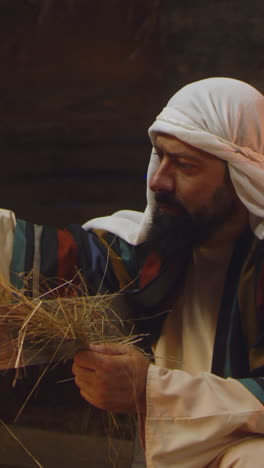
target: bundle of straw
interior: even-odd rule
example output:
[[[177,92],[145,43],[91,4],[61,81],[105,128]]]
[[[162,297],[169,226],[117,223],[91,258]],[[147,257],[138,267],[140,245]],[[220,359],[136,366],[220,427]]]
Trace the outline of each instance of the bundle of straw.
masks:
[[[1,289],[10,293],[10,302],[0,306],[0,368],[4,369],[13,367],[17,368],[29,365],[65,360],[72,357],[76,351],[85,348],[91,343],[113,342],[118,343],[134,343],[140,339],[132,334],[132,326],[127,316],[127,312],[121,317],[121,309],[124,309],[122,294],[99,295],[64,298],[59,297],[49,300],[41,298],[33,299],[26,296],[23,291],[16,290],[11,286],[1,285]]]

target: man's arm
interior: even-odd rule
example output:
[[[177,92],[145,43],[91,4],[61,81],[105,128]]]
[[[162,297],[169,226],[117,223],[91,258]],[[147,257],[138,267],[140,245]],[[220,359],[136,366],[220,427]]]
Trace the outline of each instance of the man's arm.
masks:
[[[150,364],[146,357],[130,346],[123,348],[118,346],[106,348],[100,346],[76,355],[73,371],[82,395],[86,400],[95,405],[114,412],[141,412],[145,417],[141,418],[141,428],[144,432],[146,455],[148,466],[187,466],[204,467],[223,450],[231,444],[251,436],[264,433],[264,411],[261,402],[237,380],[229,378],[225,379],[210,373],[202,373],[194,377],[182,370],[169,370]],[[140,403],[146,399],[146,411]]]
[[[47,302],[61,297],[82,296],[118,292],[127,285],[131,284],[137,272],[137,264],[133,261],[135,248],[129,245],[114,235],[103,231],[86,231],[79,225],[72,225],[64,229],[58,229],[48,226],[35,225],[20,219],[16,220],[12,212],[5,210],[0,210],[0,289],[2,284],[0,299],[0,304],[10,304],[9,279],[15,288],[20,289],[28,297]],[[12,367],[14,363],[13,348],[9,353],[3,345],[0,351],[0,368]],[[38,354],[33,362],[37,364],[47,357]],[[1,343],[4,337],[10,341],[4,328],[1,328]],[[8,311],[2,308],[1,312],[2,316],[6,315]],[[123,261],[122,249],[127,253]],[[126,333],[125,327],[122,332]],[[10,317],[10,326],[12,321]]]
[[[61,295],[69,297],[72,292],[75,296],[74,286],[84,286],[83,293],[93,294],[118,291],[119,287],[119,280],[115,274],[112,259],[112,251],[107,242],[103,242],[94,231],[85,232],[80,225],[71,225],[64,229],[59,229],[44,225],[38,225],[18,219],[16,225],[14,236],[12,259],[10,268],[11,272],[11,281],[18,288],[26,287],[28,295],[36,297],[49,290],[56,293],[45,298],[50,298]],[[69,283],[63,289],[63,284],[72,281],[73,289],[69,288]],[[125,280],[132,281],[128,275]],[[25,277],[27,282],[22,282]]]

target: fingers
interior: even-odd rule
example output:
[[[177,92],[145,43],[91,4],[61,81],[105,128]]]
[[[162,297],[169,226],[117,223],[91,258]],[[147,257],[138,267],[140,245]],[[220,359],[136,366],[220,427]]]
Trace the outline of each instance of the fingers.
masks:
[[[107,368],[111,368],[111,363],[115,363],[115,358],[120,358],[124,355],[118,356],[112,355],[108,355],[96,352],[89,350],[85,350],[87,351],[82,351],[76,354],[74,358],[74,362],[77,366],[81,368],[93,370],[99,372],[103,372],[107,371]]]
[[[131,345],[119,346],[121,345],[102,345],[92,346],[88,349],[80,352],[76,354],[72,370],[75,376],[76,383],[80,390],[81,395],[88,401],[99,408],[121,413],[132,412],[145,412],[145,396],[146,376],[150,362],[144,354]]]
[[[124,380],[119,378],[120,374],[114,376],[114,385],[111,379],[109,379],[109,372],[101,372],[98,368],[96,371],[81,367],[79,367],[75,362],[72,369],[75,376],[75,382],[78,387],[83,398],[90,403],[101,409],[106,409],[111,411],[122,412],[122,408],[118,402],[122,401],[123,394],[126,388],[123,388]],[[120,385],[116,383],[120,381]],[[131,395],[128,396],[131,400]]]
[[[125,345],[111,344],[105,343],[99,345],[91,344],[87,350],[79,351],[75,356],[74,361],[77,365],[81,367],[95,369],[100,368],[109,362],[111,362],[107,359],[107,355],[113,359],[114,356],[123,356],[129,353],[131,346]]]
[[[75,381],[76,385],[80,388],[89,387],[91,387],[95,385],[96,376],[95,375],[95,371],[90,369],[84,369],[80,367],[79,367],[75,364],[73,364],[73,368],[72,369],[73,373],[75,376]]]
[[[90,344],[89,347],[90,350],[95,351],[99,353],[113,355],[122,355],[128,353],[131,346],[119,344],[107,343],[104,343],[100,344]]]

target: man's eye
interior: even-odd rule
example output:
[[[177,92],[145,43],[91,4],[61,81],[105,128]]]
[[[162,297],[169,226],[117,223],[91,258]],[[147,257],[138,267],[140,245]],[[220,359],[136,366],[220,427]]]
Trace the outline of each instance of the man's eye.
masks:
[[[178,160],[176,163],[178,166],[184,169],[195,169],[195,166],[194,165],[187,162],[183,162]]]

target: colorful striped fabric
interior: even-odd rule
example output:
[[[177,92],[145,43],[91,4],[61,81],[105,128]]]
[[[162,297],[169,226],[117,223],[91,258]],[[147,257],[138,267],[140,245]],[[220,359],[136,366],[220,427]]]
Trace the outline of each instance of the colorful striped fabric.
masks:
[[[146,245],[134,246],[130,245],[116,236],[105,231],[85,231],[79,226],[73,225],[64,230],[59,230],[45,226],[37,226],[18,219],[15,235],[12,265],[12,280],[16,287],[22,287],[27,276],[26,287],[27,293],[36,296],[43,292],[57,288],[56,293],[61,295],[84,294],[111,293],[124,290],[132,296],[138,295],[137,310],[140,310],[144,331],[148,330],[155,338],[159,334],[161,322],[149,317],[170,308],[168,292],[164,286],[169,278],[160,259],[155,252],[148,253]],[[225,378],[230,377],[238,379],[264,403],[264,243],[255,238],[251,232],[246,232],[241,237],[234,250],[227,275],[216,334],[213,357],[212,372]],[[149,306],[146,302],[147,293],[150,299]],[[80,274],[85,283],[85,288],[80,280]],[[185,265],[178,265],[179,272]],[[72,281],[72,287],[69,287],[68,281]]]
[[[40,294],[71,281],[76,285],[81,283],[80,276],[84,280],[89,293],[93,294],[109,292],[113,293],[128,287],[132,289],[138,289],[141,268],[146,257],[146,249],[142,246],[133,247],[116,236],[105,231],[86,231],[77,225],[71,225],[66,229],[57,229],[47,226],[40,226],[21,220],[17,220],[14,240],[13,255],[11,267],[11,281],[18,288],[25,286],[25,279],[27,278],[26,288],[28,294],[33,294],[32,287],[35,277],[39,278],[38,290]],[[64,290],[61,286],[58,292],[62,295]],[[67,294],[69,293],[67,284]]]

